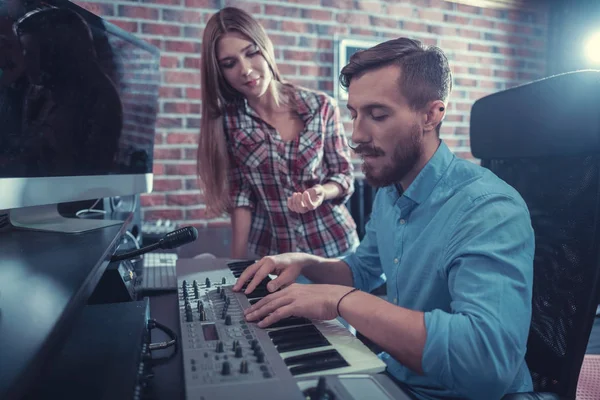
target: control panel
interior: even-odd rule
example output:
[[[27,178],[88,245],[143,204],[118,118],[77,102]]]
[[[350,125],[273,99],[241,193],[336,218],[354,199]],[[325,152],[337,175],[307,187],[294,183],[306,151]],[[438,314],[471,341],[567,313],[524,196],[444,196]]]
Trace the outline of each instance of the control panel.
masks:
[[[296,383],[265,331],[245,321],[243,311],[249,304],[245,296],[231,291],[235,278],[225,265],[211,270],[186,274],[180,270],[178,262],[178,278],[179,310],[186,393],[188,399],[216,400],[238,396],[242,398],[281,399],[304,399]]]

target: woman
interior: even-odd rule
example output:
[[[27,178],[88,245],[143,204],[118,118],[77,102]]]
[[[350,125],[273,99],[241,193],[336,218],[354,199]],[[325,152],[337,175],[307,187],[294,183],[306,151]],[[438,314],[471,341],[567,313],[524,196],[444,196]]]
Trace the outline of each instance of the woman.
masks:
[[[351,158],[337,106],[327,95],[282,82],[275,63],[273,46],[262,27],[251,15],[237,8],[227,7],[214,14],[206,25],[202,43],[202,119],[198,153],[198,170],[208,209],[213,214],[230,213],[233,230],[232,258],[246,258],[251,255],[263,256],[291,251],[301,251],[329,257],[337,257],[354,250],[358,243],[356,226],[344,204],[354,190]]]

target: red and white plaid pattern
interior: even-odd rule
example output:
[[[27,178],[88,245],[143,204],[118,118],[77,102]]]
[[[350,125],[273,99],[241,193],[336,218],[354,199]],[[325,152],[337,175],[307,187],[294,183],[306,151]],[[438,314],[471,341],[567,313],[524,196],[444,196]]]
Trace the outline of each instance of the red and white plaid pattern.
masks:
[[[229,185],[234,207],[251,207],[253,215],[248,249],[258,256],[263,256],[292,251],[301,251],[327,257],[336,257],[357,246],[358,240],[355,223],[344,204],[354,191],[352,162],[339,111],[333,99],[325,94],[298,88],[296,92],[296,99],[299,106],[298,112],[306,127],[295,140],[284,142],[276,130],[265,122],[244,102],[227,107],[224,121],[230,152],[230,167]],[[343,188],[344,196],[325,202],[315,210],[300,214],[290,211],[286,200],[295,192],[303,192],[317,183],[336,182]]]

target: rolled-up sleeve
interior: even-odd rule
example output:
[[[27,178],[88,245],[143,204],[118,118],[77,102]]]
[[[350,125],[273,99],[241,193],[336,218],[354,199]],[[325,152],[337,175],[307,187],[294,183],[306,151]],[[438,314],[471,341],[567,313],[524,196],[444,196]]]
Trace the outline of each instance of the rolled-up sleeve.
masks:
[[[424,314],[427,335],[422,361],[422,368],[427,375],[466,398],[501,398],[506,392],[523,364],[531,317],[533,272],[534,236],[528,212],[524,203],[503,195],[487,195],[475,199],[458,218],[446,252],[447,265],[442,273],[447,274],[451,303],[451,311],[434,310]]]
[[[342,259],[349,267],[352,273],[353,279],[353,286],[365,292],[370,292],[382,285],[385,281],[382,276],[383,271],[379,254],[376,235],[377,229],[377,222],[378,198],[381,196],[379,191],[374,199],[373,211],[369,220],[366,225],[366,230],[365,235],[360,244],[355,252]]]
[[[255,205],[255,201],[251,187],[240,168],[236,164],[234,157],[230,155],[230,167],[228,172],[229,188],[229,192],[231,200],[231,204],[232,208],[247,207],[254,210]]]
[[[327,176],[325,181],[335,182],[341,186],[343,194],[331,201],[335,204],[344,204],[352,195],[354,191],[354,168],[352,163],[350,150],[341,119],[340,112],[337,104],[334,100],[330,99],[328,105],[327,116],[325,120],[324,159],[327,170]]]

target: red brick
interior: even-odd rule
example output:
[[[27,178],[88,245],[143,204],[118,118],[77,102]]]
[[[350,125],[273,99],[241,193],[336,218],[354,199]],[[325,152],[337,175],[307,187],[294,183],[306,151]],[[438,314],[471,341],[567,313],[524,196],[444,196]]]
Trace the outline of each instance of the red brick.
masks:
[[[183,120],[180,118],[170,118],[159,116],[156,122],[156,126],[162,128],[179,128],[183,127]]]
[[[203,34],[203,28],[188,26],[184,26],[184,30],[183,35],[185,38],[194,39],[201,39]]]
[[[280,74],[285,75],[296,75],[297,71],[297,67],[294,65],[283,63],[279,63],[277,66],[280,73]]]
[[[191,53],[200,54],[201,45],[199,42],[185,41],[165,41],[165,50],[169,52],[186,53]]]
[[[152,8],[140,6],[120,5],[118,8],[118,15],[121,16],[135,19],[148,20],[158,20],[159,14],[159,10],[155,8]]]
[[[169,114],[200,114],[200,104],[188,103],[190,102],[174,103],[170,102],[163,104],[163,112]]]
[[[322,67],[315,65],[308,65],[306,66],[300,66],[300,75],[302,76],[327,77],[331,77],[332,75],[332,71],[330,67]]]
[[[218,2],[219,4],[219,1],[211,0],[185,0],[185,6],[191,8],[198,8],[202,9],[211,8],[217,8],[219,7]]]
[[[197,88],[186,88],[186,98],[189,99],[201,99],[201,89]]]
[[[439,10],[426,9],[422,9],[418,11],[421,20],[430,23],[437,21],[440,21],[438,22],[444,21],[444,16],[443,12]]]
[[[195,176],[197,173],[196,164],[194,163],[183,164],[181,163],[176,164],[165,164],[166,170],[166,174],[171,176],[176,175],[191,176]]]
[[[354,9],[354,1],[352,0],[321,0],[321,5],[326,8],[343,9],[350,10]]]
[[[315,52],[309,51],[287,50],[284,53],[284,59],[287,61],[317,61],[317,53]]]
[[[470,18],[462,16],[452,15],[450,15],[446,14],[444,19],[446,22],[459,24],[462,25],[470,25]]]
[[[306,9],[302,9],[302,17],[306,19],[312,20],[325,21],[331,21],[333,18],[333,13],[329,11],[325,10]]]
[[[185,179],[184,181],[185,185],[184,183],[185,190],[199,190],[199,184],[198,179]],[[204,200],[204,196],[202,193],[198,195]],[[190,149],[185,149],[188,150]]]
[[[182,189],[182,180],[178,178],[176,179],[158,179],[154,179],[153,187],[154,191],[162,192],[173,191]]]
[[[197,149],[195,148],[185,148],[184,151],[184,159],[191,160],[196,160],[197,158]]]
[[[160,50],[164,50],[164,42],[162,39],[152,38],[144,38],[145,41],[152,45],[156,47]]]
[[[177,148],[159,148],[155,147],[154,150],[154,159],[159,160],[177,160],[181,159],[182,152],[181,149]]]
[[[494,27],[494,22],[493,22],[489,20],[474,18],[472,18],[471,23],[474,26],[478,27],[482,27],[490,29]]]
[[[113,24],[126,31],[130,33],[137,33],[138,31],[138,22],[134,21],[126,21],[115,19],[109,19],[108,21]],[[102,14],[105,15],[107,14]]]
[[[427,32],[427,27],[428,26],[423,23],[417,23],[409,21],[403,21],[401,25],[403,30],[409,31],[420,32]]]
[[[165,71],[163,77],[164,75],[164,81],[168,84],[189,84],[196,85],[200,84],[200,74],[196,72],[172,71]]]
[[[474,91],[469,93],[469,98],[475,101],[490,94],[490,92],[484,91],[485,92],[479,91]]]
[[[162,68],[174,69],[179,67],[179,61],[178,57],[170,56],[164,56],[164,54],[161,58],[160,64]]]
[[[142,207],[162,206],[166,205],[166,199],[164,195],[160,194],[142,194],[140,197],[140,203]]]
[[[296,44],[297,40],[296,36],[277,34],[270,34],[269,37],[275,47],[280,46],[291,46]]]
[[[153,209],[149,210],[143,210],[143,216],[144,220],[151,221],[160,219],[181,220],[183,219],[183,210],[175,209]]]
[[[442,39],[441,42],[440,46],[442,50],[446,51],[451,50],[467,50],[469,46],[468,42],[445,39]]]
[[[359,0],[355,2],[355,9],[360,10],[366,13],[373,14],[381,14],[383,10],[382,7],[382,3],[377,1],[371,1]]]
[[[142,23],[142,33],[163,36],[181,36],[181,27],[176,25],[163,24],[149,23]]]
[[[201,58],[199,57],[185,57],[184,62],[184,68],[195,69],[200,69],[201,63]]]
[[[265,5],[265,9],[264,14],[269,16],[273,16],[296,17],[301,17],[301,10],[296,7],[287,7],[276,5]]]
[[[468,45],[469,50],[471,51],[484,52],[488,53],[493,51],[492,48],[493,47],[488,45],[484,45],[473,43],[472,43]]]
[[[96,2],[96,1],[92,3],[88,2],[78,1],[77,4],[83,8],[94,14],[104,17],[109,16],[115,16],[115,8],[114,4],[110,4],[110,1],[107,1],[107,3]]]
[[[234,6],[238,8],[242,9],[250,13],[251,14],[257,14],[261,13],[261,5],[257,3],[247,1],[247,0],[242,1],[238,0],[225,0],[224,2],[224,6]]]
[[[482,10],[480,7],[476,7],[468,5],[461,4],[457,4],[457,11],[464,13],[475,14],[481,14]]]
[[[445,118],[445,121],[452,122],[461,122],[463,121],[463,117],[461,115],[453,114],[447,114]]]
[[[460,86],[475,87],[477,83],[477,80],[473,79],[461,78],[456,78],[455,80],[455,84],[456,86]]]
[[[162,98],[182,98],[183,96],[183,91],[181,88],[167,87],[164,86],[159,89],[159,96]]]
[[[329,80],[325,81],[322,80],[318,81],[318,90],[326,92],[333,92],[333,81]]]
[[[387,14],[392,17],[413,17],[418,14],[417,10],[413,7],[407,4],[393,4],[387,3]]]
[[[281,30],[287,32],[297,32],[306,33],[310,31],[310,29],[309,24],[305,22],[300,22],[290,21],[284,20],[286,21],[281,21]]]
[[[207,215],[206,210],[205,208],[196,208],[192,209],[186,209],[185,212],[185,216],[186,220],[201,220],[206,219]]]
[[[494,72],[494,76],[513,80],[516,79],[517,79],[517,73],[514,71],[495,70]]]
[[[185,206],[198,205],[201,201],[199,193],[188,193],[186,194],[168,194],[166,197],[168,205],[173,206]]]
[[[167,144],[197,144],[198,133],[169,133],[167,136]]]
[[[370,20],[369,15],[362,13],[354,13],[346,12],[344,13],[338,13],[336,17],[337,22],[341,24],[361,25],[370,26]]]
[[[164,164],[160,164],[155,162],[154,164],[153,162],[153,172],[154,176],[157,176],[164,175],[165,171],[165,169]]]
[[[162,18],[164,21],[184,23],[185,24],[198,24],[202,22],[202,14],[197,11],[187,10],[183,11],[166,9],[162,11]]]
[[[394,18],[390,18],[380,17],[371,16],[370,19],[370,24],[378,28],[386,27],[389,28],[394,28],[394,29],[398,28],[399,24],[398,20]]]

